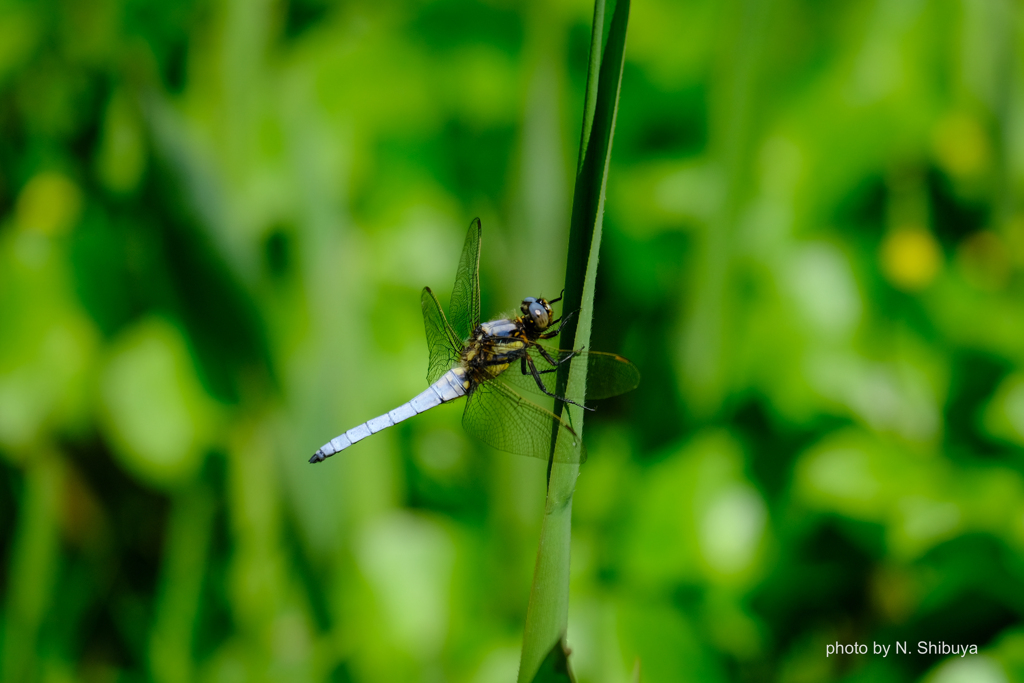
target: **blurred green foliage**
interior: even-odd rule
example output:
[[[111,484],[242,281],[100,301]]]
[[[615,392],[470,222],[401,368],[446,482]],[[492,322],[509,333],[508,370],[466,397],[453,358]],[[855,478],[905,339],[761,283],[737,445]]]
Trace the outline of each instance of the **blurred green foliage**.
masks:
[[[491,315],[560,289],[592,12],[587,2],[372,3],[2,0],[0,14],[0,579],[0,679],[7,681],[509,681],[514,679],[544,496],[544,463],[492,452],[463,436],[457,408],[432,410],[315,467],[305,461],[322,442],[420,392],[427,362],[417,292],[425,284],[446,293],[469,218],[484,219],[483,310]],[[645,374],[638,392],[602,404],[586,425],[590,454],[575,495],[569,646],[581,682],[627,681],[638,656],[645,681],[1024,681],[1024,276],[1021,9],[1009,0],[938,0],[819,3],[808,0],[651,0],[633,5],[608,193],[592,346],[628,355]],[[979,656],[825,656],[826,643],[977,643]]]

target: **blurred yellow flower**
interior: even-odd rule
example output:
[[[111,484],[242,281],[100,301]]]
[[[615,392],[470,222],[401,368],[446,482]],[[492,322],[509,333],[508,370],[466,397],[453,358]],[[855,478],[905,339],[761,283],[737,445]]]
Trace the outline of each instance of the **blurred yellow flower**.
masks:
[[[929,285],[937,274],[941,264],[941,255],[939,247],[931,232],[919,226],[897,228],[886,235],[880,247],[880,257],[882,270],[886,278],[895,286],[906,291],[918,291]]]
[[[983,127],[976,118],[963,113],[954,113],[946,116],[938,122],[933,133],[933,149],[937,162],[947,173],[956,178],[964,179],[979,175],[988,167],[991,157],[990,145]]]
[[[17,199],[16,210],[16,222],[22,229],[37,231],[47,235],[63,234],[73,227],[77,220],[81,209],[81,192],[77,185],[63,174],[56,172],[44,172],[36,175],[25,185]]]

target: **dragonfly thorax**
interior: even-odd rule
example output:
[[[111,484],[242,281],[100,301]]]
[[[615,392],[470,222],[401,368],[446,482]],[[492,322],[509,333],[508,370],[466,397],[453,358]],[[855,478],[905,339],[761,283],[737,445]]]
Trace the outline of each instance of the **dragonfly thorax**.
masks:
[[[480,324],[474,331],[463,350],[461,358],[461,364],[472,379],[478,382],[494,378],[506,370],[512,362],[519,359],[530,340],[523,323],[523,318],[495,320]]]
[[[550,302],[542,298],[527,297],[522,301],[521,308],[523,315],[513,318],[505,318],[482,323],[474,329],[462,352],[460,362],[471,378],[479,382],[489,380],[505,372],[513,363],[520,362],[525,358],[528,347],[542,337],[554,321]]]

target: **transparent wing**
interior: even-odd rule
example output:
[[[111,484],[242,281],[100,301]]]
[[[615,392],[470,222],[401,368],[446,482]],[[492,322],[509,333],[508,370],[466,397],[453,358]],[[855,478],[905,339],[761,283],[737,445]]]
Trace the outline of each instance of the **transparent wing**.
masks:
[[[427,380],[430,385],[458,362],[462,347],[462,341],[451,328],[446,319],[439,303],[429,287],[424,287],[421,296],[421,306],[423,313],[426,336],[429,354]]]
[[[458,268],[449,308],[449,319],[452,327],[460,340],[467,339],[480,322],[479,266],[482,229],[480,219],[476,217],[469,226]]]
[[[572,351],[555,349],[538,344],[532,344],[528,350],[546,388],[551,392],[555,391],[556,368],[541,352],[542,348],[555,362],[587,363],[586,401],[597,400],[611,397],[625,393],[636,388],[640,381],[640,374],[635,365],[626,359],[615,354],[583,351],[576,353]],[[498,377],[517,390],[543,396],[532,374],[522,374],[521,362],[516,362]],[[566,398],[579,401],[579,397],[567,396]]]
[[[554,456],[555,461],[565,463],[581,463],[586,460],[586,454],[580,439],[572,429],[557,416],[520,395],[510,387],[498,381],[488,381],[477,386],[468,399],[463,418],[464,429],[473,436],[499,450],[540,459],[547,461],[550,453],[552,436],[556,427],[562,431]]]

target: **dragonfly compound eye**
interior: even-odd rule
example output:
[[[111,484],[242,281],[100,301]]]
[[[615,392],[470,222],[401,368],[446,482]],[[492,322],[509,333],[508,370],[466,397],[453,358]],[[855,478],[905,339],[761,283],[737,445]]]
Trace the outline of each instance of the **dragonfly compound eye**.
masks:
[[[548,327],[549,323],[549,317],[548,310],[541,304],[535,301],[529,304],[528,311],[534,323],[541,329]]]

